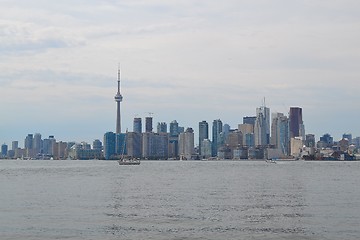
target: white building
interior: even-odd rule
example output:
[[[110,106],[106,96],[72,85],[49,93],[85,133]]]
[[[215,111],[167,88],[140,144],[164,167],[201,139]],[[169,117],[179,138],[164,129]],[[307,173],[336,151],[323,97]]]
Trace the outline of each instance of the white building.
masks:
[[[193,158],[191,157],[195,154],[194,141],[194,133],[192,128],[187,128],[185,132],[179,134],[179,151],[180,159],[189,160]]]

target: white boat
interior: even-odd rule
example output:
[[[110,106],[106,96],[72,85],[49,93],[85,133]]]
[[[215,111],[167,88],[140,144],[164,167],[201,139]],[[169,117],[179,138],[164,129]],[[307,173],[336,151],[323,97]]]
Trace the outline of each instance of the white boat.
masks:
[[[278,163],[274,160],[269,160],[269,159],[265,161],[268,163],[276,163],[274,164]]]
[[[119,165],[140,165],[140,160],[134,159],[125,160],[127,159],[120,159],[122,160],[118,160]]]
[[[131,159],[127,159],[124,154],[125,150],[126,143],[125,145],[127,135],[127,131],[126,130],[126,134],[125,136],[123,149],[120,160],[118,160],[119,165],[140,165],[140,160],[138,159],[133,158]]]

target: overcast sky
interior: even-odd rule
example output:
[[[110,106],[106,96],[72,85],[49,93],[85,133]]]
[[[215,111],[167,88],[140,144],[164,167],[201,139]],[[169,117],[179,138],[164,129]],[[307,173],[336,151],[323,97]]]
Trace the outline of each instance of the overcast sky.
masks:
[[[91,141],[102,138],[106,131],[115,131],[116,105],[114,101],[117,85],[117,68],[120,61],[122,81],[122,128],[131,130],[134,116],[145,117],[150,112],[154,113],[154,129],[157,122],[169,122],[175,119],[184,127],[193,127],[197,133],[199,121],[206,120],[211,124],[214,119],[220,119],[234,128],[242,121],[242,116],[253,116],[265,97],[267,106],[273,112],[282,112],[287,114],[291,106],[302,107],[306,133],[315,133],[317,140],[323,133],[330,133],[338,141],[346,131],[360,137],[360,13],[360,1],[356,0],[203,0],[64,0],[60,1],[40,0],[0,0],[0,141],[8,144],[17,139],[22,147],[26,134],[39,132],[45,138],[53,134],[58,141]]]

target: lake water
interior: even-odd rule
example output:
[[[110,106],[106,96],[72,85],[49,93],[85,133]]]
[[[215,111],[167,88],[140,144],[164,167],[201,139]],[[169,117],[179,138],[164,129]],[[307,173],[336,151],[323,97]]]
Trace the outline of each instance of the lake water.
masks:
[[[140,166],[120,166],[114,161],[37,161],[1,160],[0,165],[0,239],[125,239],[360,239],[360,189],[359,184],[360,162],[280,162],[276,164],[270,164],[263,161],[226,161],[222,162],[184,161],[143,161]]]

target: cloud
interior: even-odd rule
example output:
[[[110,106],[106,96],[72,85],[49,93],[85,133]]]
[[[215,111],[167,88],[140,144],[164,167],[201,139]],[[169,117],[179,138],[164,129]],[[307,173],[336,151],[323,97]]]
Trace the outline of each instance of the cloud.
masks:
[[[36,53],[45,51],[49,49],[55,48],[69,48],[78,46],[84,44],[84,42],[78,39],[70,37],[60,29],[52,27],[44,27],[30,23],[26,23],[11,21],[0,21],[0,52],[3,54],[15,54],[19,55],[21,54]]]

